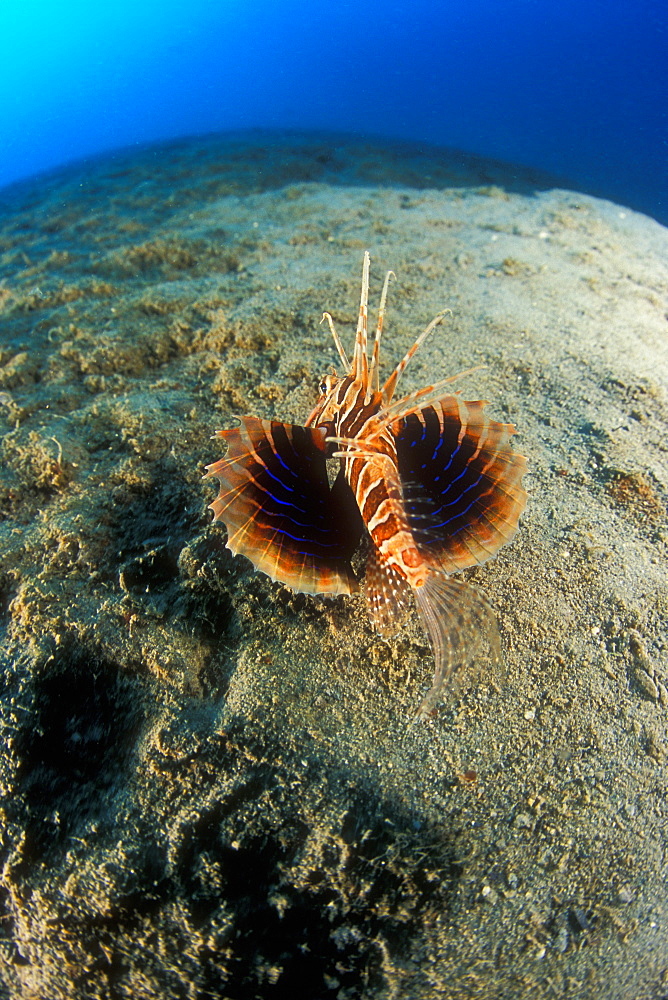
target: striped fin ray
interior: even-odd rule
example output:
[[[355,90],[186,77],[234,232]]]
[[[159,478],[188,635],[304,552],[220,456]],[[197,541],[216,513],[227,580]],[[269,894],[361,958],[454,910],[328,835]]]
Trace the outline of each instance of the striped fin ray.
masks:
[[[397,384],[408,364],[425,340],[431,333],[443,320],[445,316],[451,310],[446,310],[437,315],[429,324],[425,330],[419,335],[411,347],[390,375],[384,384],[382,390],[382,396],[386,403],[390,403],[395,393]],[[386,288],[383,288],[383,298],[381,302],[381,310],[384,312]],[[379,320],[380,328],[382,331],[382,321]],[[379,333],[377,339],[381,338]]]
[[[431,712],[442,699],[445,690],[449,701],[456,699],[464,685],[470,683],[480,671],[481,659],[487,660],[486,675],[501,682],[504,678],[505,668],[495,616],[487,601],[472,587],[464,581],[451,578],[442,573],[433,573],[423,587],[417,588],[415,592],[419,613],[428,636],[435,662],[435,669],[431,688],[421,702],[417,717],[422,719]]]
[[[360,382],[366,387],[368,383],[368,371],[369,373],[367,349],[368,307],[370,256],[366,251],[364,255],[361,296],[352,367],[352,374],[355,380]]]
[[[227,547],[235,554],[244,554],[257,569],[299,592],[330,594],[350,594],[358,589],[349,560],[363,534],[363,524],[350,490],[341,473],[331,488],[327,477],[324,428],[310,428],[245,416],[239,427],[217,432],[226,442],[228,450],[225,458],[207,467],[207,478],[216,477],[221,486],[219,495],[211,505],[216,520],[224,521],[228,532]]]
[[[467,376],[483,369],[485,365],[479,365],[462,371],[438,381],[434,384],[415,391],[383,407],[377,414],[378,423],[379,427],[393,426],[398,421],[418,412],[428,405],[439,402],[444,396],[443,390],[449,385],[463,377]]]
[[[409,526],[420,552],[449,574],[487,561],[514,535],[526,501],[526,494],[520,483],[526,467],[526,459],[511,449],[509,441],[514,429],[512,425],[493,421],[485,414],[483,401],[465,401],[453,394],[398,421],[395,426],[398,467],[404,493],[404,502]]]
[[[385,310],[390,278],[392,277],[396,278],[394,272],[390,270],[386,274],[382,290],[378,314],[377,324],[371,361],[369,367],[369,371],[366,402],[368,402],[371,392],[376,391],[380,391],[379,374],[380,360],[380,344],[383,330]]]

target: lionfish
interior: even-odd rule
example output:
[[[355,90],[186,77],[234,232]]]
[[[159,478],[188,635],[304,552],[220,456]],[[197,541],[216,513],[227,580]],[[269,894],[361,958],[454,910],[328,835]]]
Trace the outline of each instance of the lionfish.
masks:
[[[381,387],[379,377],[380,345],[391,270],[385,277],[370,359],[367,343],[370,256],[364,255],[360,307],[353,355],[350,363],[330,314],[324,312],[345,374],[329,374],[320,381],[318,402],[303,426],[244,415],[238,427],[217,432],[227,443],[226,457],[206,467],[207,476],[220,480],[220,493],[210,507],[228,531],[227,549],[246,556],[258,570],[298,592],[328,595],[352,594],[360,588],[350,560],[362,541],[366,542],[364,591],[370,620],[386,636],[398,631],[414,598],[436,662],[433,683],[417,714],[424,716],[436,705],[446,684],[456,690],[459,677],[474,663],[481,635],[485,637],[495,662],[503,662],[494,614],[481,594],[452,575],[489,559],[514,535],[527,498],[521,483],[527,461],[508,444],[515,427],[491,420],[485,413],[486,401],[464,401],[458,392],[447,392],[448,384],[474,368],[394,400],[397,385],[409,361],[446,314],[438,314],[424,330]],[[337,469],[328,475],[330,459],[338,460]]]

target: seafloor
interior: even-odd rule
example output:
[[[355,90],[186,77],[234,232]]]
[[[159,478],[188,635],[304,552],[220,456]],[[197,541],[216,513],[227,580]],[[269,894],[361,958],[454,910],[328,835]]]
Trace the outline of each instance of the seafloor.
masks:
[[[429,998],[652,1000],[668,997],[667,590],[668,232],[650,219],[604,201],[555,188],[531,173],[463,156],[327,139],[254,135],[198,140],[103,159],[0,193],[1,646],[0,996],[38,1000]],[[225,550],[225,531],[206,509],[216,492],[201,472],[223,452],[211,434],[240,412],[300,422],[314,405],[319,377],[336,359],[320,315],[328,308],[349,344],[355,322],[363,251],[372,252],[372,301],[376,303],[385,269],[396,271],[387,312],[385,365],[393,364],[438,310],[452,311],[406,372],[405,391],[474,365],[487,366],[459,384],[467,398],[489,398],[491,415],[517,424],[516,448],[529,458],[529,503],[516,538],[493,562],[469,574],[496,610],[505,653],[506,679],[484,675],[451,706],[416,724],[413,715],[429,683],[433,661],[416,620],[389,642],[373,634],[361,598],[327,601],[292,595]]]

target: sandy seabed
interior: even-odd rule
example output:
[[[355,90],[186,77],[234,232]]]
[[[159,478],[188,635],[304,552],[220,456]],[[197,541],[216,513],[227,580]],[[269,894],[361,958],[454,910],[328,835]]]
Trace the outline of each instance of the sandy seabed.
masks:
[[[320,137],[253,135],[201,139],[111,157],[0,192],[0,738],[0,996],[36,1000],[175,998],[230,1000],[432,998],[658,1000],[668,997],[668,744],[668,521],[668,232],[653,220],[611,203],[552,187],[543,177],[469,157]],[[438,311],[452,310],[405,373],[405,392],[477,364],[486,367],[457,384],[468,399],[489,399],[491,416],[516,424],[515,448],[527,457],[529,502],[515,539],[491,563],[467,574],[496,610],[506,661],[505,680],[483,674],[457,700],[416,725],[413,714],[430,681],[432,659],[416,618],[390,642],[372,632],[360,597],[330,601],[294,595],[225,550],[225,531],[206,510],[216,491],[201,472],[223,453],[211,434],[241,412],[301,423],[314,405],[320,375],[337,361],[321,312],[329,309],[347,345],[353,340],[363,250],[372,255],[371,301],[376,305],[385,270],[394,269],[383,345],[386,372]]]

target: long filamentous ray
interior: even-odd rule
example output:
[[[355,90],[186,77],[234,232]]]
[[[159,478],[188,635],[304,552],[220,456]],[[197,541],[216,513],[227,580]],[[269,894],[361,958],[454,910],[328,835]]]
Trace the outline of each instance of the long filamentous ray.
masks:
[[[515,427],[488,418],[483,400],[466,401],[448,390],[452,382],[483,367],[479,365],[393,400],[397,385],[411,359],[448,312],[437,315],[415,341],[381,387],[379,375],[381,341],[391,272],[387,272],[383,286],[370,360],[368,356],[368,303],[370,256],[364,255],[361,295],[352,361],[347,355],[329,312],[324,314],[345,373],[324,376],[317,404],[303,426],[241,416],[239,427],[217,432],[227,442],[227,456],[207,467],[207,476],[219,479],[221,492],[211,505],[215,519],[225,523],[230,551],[247,556],[256,568],[297,591],[315,594],[352,594],[359,588],[350,560],[363,539],[367,546],[365,597],[370,619],[384,636],[401,626],[413,595],[435,659],[433,684],[421,703],[418,716],[427,715],[446,694],[458,691],[461,681],[480,660],[480,646],[487,645],[494,663],[503,663],[497,625],[486,599],[455,574],[491,559],[514,535],[527,498],[521,483],[527,462],[509,446]],[[339,460],[339,472],[332,484],[327,475],[327,459]]]

